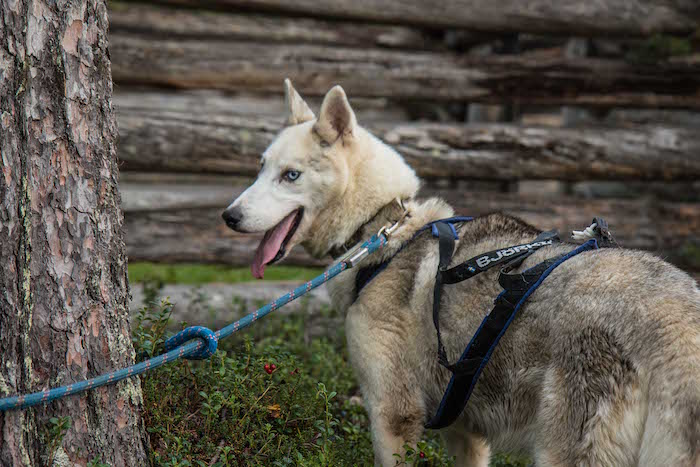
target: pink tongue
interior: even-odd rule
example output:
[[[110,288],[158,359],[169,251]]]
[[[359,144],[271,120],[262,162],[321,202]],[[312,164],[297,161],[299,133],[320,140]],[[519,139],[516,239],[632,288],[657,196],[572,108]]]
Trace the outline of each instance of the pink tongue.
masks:
[[[293,211],[274,227],[266,232],[256,251],[251,268],[253,276],[259,279],[263,279],[265,265],[275,258],[286,236],[292,227],[297,211]]]

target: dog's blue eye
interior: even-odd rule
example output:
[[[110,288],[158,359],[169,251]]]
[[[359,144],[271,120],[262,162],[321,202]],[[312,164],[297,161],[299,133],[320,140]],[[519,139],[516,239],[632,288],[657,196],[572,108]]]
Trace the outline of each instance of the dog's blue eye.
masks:
[[[286,180],[293,181],[297,180],[301,174],[301,172],[294,170],[289,170],[285,172],[283,176]]]

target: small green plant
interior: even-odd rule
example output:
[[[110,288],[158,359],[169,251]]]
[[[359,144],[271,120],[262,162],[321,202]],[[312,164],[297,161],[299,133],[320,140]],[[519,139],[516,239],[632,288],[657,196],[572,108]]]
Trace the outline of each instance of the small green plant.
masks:
[[[212,426],[217,419],[217,417],[223,407],[223,395],[220,391],[216,391],[210,395],[203,391],[200,391],[199,394],[202,398],[201,407],[201,411],[205,418],[205,434],[208,434],[212,428]]]
[[[506,454],[500,453],[493,456],[490,463],[490,467],[534,467],[534,462],[530,459],[525,456],[521,455]]]
[[[165,341],[165,334],[172,312],[173,306],[166,298],[158,305],[153,302],[140,308],[136,316],[135,323],[135,330],[132,336],[132,341],[133,345],[141,359],[150,358],[158,354],[162,349],[162,345]]]
[[[408,445],[404,445],[405,454],[394,454],[396,461],[396,465],[403,466],[453,466],[455,461],[454,457],[449,456],[441,440],[434,438],[430,438],[426,440],[419,441],[415,447]]]
[[[111,467],[111,465],[107,463],[102,462],[102,458],[94,458],[87,462],[87,467]]]
[[[321,435],[322,439],[320,446],[319,460],[325,465],[333,465],[333,452],[331,448],[331,444],[334,440],[335,436],[335,428],[338,424],[338,420],[334,416],[332,412],[331,400],[338,394],[334,391],[329,392],[324,383],[320,382],[317,385],[318,389],[316,397],[322,400],[324,405],[324,411],[321,418],[316,423],[316,428]]]
[[[45,431],[44,436],[48,450],[46,455],[47,459],[47,465],[52,466],[56,452],[61,445],[64,437],[71,425],[71,419],[68,415],[64,417],[51,417]]]

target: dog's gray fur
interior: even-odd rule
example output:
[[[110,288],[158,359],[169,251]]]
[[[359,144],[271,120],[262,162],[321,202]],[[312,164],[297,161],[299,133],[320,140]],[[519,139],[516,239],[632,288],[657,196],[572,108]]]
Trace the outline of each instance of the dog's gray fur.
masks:
[[[559,266],[531,296],[493,354],[459,420],[443,433],[459,465],[487,466],[489,448],[532,453],[538,466],[700,466],[700,292],[695,281],[683,272],[649,253],[622,249],[607,249],[582,253]],[[376,464],[392,466],[405,443],[415,444],[423,433],[423,425],[435,412],[451,375],[436,360],[437,341],[431,313],[434,277],[438,260],[438,243],[429,235],[423,235],[399,252],[381,274],[365,287],[353,303],[355,270],[350,270],[328,285],[335,306],[346,312],[348,346],[372,424]],[[359,230],[363,239],[399,218],[402,212],[395,198],[403,198],[410,214],[383,250],[366,260],[369,265],[392,255],[425,223],[452,215],[452,209],[440,200],[416,201],[417,186],[401,157],[358,126],[342,89],[336,87],[327,95],[317,120],[291,86],[287,85],[291,124],[264,155],[279,167],[295,164],[310,174],[297,188],[315,201],[298,201],[305,209],[304,219],[289,246],[300,243],[317,256],[347,242]],[[440,326],[450,361],[457,359],[500,291],[495,269],[462,283],[444,286]],[[512,217],[494,214],[461,225],[453,265],[492,249],[531,241],[540,231]],[[231,205],[253,219],[248,230],[268,230],[274,223],[258,219],[256,211],[267,208],[244,194]],[[525,268],[572,248],[571,244],[541,248],[520,267]],[[260,178],[252,188],[257,193],[272,191],[283,197],[286,189]],[[398,174],[401,180],[383,184],[383,179]],[[278,213],[275,223],[290,212]]]

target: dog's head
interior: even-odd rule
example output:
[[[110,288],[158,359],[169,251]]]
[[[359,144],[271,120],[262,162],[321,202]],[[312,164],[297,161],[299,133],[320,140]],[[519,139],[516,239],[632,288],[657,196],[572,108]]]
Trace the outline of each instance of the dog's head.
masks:
[[[323,255],[338,242],[342,244],[357,227],[359,221],[365,222],[368,214],[361,214],[364,210],[371,211],[378,202],[385,203],[398,195],[388,192],[378,197],[389,199],[378,201],[375,193],[369,193],[364,206],[357,206],[359,200],[352,199],[359,190],[356,177],[376,151],[377,144],[394,154],[409,173],[410,188],[401,190],[400,196],[412,196],[418,188],[417,178],[399,156],[359,127],[354,113],[342,88],[337,85],[326,94],[317,118],[289,81],[285,79],[285,95],[288,113],[286,125],[262,156],[260,170],[256,181],[225,210],[222,216],[230,228],[245,233],[266,232],[254,256],[252,268],[255,277],[262,278],[265,265],[282,260],[295,245],[302,244],[314,255]],[[343,216],[344,222],[338,223],[337,216]]]

